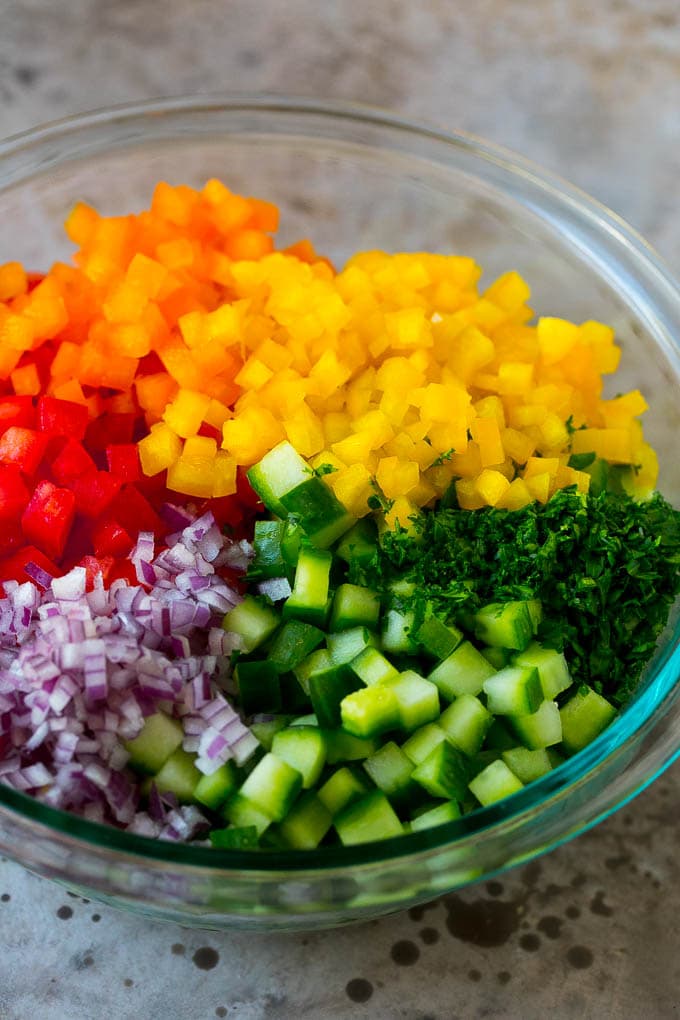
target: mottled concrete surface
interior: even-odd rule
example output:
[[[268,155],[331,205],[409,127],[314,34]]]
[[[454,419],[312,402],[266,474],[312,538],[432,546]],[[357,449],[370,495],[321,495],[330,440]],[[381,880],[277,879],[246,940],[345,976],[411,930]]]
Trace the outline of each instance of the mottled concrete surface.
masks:
[[[287,92],[367,101],[454,128],[463,128],[521,151],[603,199],[642,231],[680,273],[680,8],[674,0],[514,0],[477,0],[476,5],[433,0],[373,0],[369,3],[258,0],[119,0],[115,3],[0,0],[0,137],[93,106],[189,91],[241,90]],[[334,1017],[418,1020],[572,1018],[662,1020],[680,1015],[680,867],[676,850],[680,835],[677,767],[616,817],[532,866],[423,909],[341,932],[301,936],[215,935],[142,921],[72,896],[6,862],[0,862],[0,1019],[89,1020],[109,1015],[124,1018],[240,1018]]]

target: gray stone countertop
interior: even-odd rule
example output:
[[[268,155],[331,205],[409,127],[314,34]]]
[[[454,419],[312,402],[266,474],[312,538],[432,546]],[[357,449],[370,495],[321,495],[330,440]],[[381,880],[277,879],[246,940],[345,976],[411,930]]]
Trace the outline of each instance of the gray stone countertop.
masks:
[[[674,0],[478,0],[474,5],[436,0],[374,0],[370,3],[260,0],[119,0],[111,4],[92,0],[0,0],[0,137],[92,106],[191,91],[272,91],[361,100],[453,128],[463,128],[515,149],[583,187],[629,219],[680,273],[680,9]],[[492,881],[418,909],[337,933],[262,936],[200,932],[146,921],[77,897],[7,861],[0,861],[0,1020],[95,1020],[99,1018],[283,1020],[288,1017],[426,1020],[532,1020],[551,1015],[561,1020],[665,1020],[680,1015],[680,818],[677,765],[628,807],[594,830],[540,860]]]

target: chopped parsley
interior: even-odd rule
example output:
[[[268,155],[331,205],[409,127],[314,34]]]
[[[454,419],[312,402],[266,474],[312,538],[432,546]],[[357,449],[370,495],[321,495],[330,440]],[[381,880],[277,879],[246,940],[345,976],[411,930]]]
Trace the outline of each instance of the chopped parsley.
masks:
[[[515,511],[480,509],[473,512],[452,508],[423,512],[416,524],[420,532],[416,539],[402,530],[386,533],[376,559],[365,571],[364,581],[384,587],[397,577],[415,582],[415,590],[406,601],[421,619],[433,612],[448,619],[461,619],[487,602],[539,598],[544,612],[537,639],[547,645],[564,651],[575,681],[589,684],[618,705],[625,703],[654,652],[657,638],[666,624],[671,607],[680,591],[680,513],[657,493],[646,502],[637,502],[625,494],[604,492],[594,496],[582,496],[573,488],[560,490],[544,505],[536,503]]]

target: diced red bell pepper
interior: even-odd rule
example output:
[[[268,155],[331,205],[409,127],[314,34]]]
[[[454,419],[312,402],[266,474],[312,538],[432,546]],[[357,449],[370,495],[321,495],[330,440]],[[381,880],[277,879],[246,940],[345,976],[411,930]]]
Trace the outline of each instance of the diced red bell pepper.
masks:
[[[96,523],[93,528],[92,537],[96,557],[109,556],[118,557],[126,555],[132,549],[133,541],[126,529],[113,519],[106,519]]]
[[[88,409],[85,405],[48,396],[43,396],[38,399],[37,412],[38,428],[42,431],[72,437],[80,440],[84,438],[89,420],[89,414]]]
[[[137,482],[140,477],[140,465],[137,445],[133,443],[111,444],[106,447],[106,454],[109,471],[118,477],[124,482]]]
[[[83,474],[96,470],[96,465],[81,443],[74,439],[69,438],[51,462],[51,475],[57,483],[67,487]]]
[[[106,471],[91,470],[75,479],[72,486],[79,513],[86,517],[98,519],[110,505],[118,493],[121,487],[121,480]]]
[[[19,468],[15,465],[0,465],[0,521],[17,520],[28,504],[30,497],[30,493],[23,479]]]
[[[0,397],[0,433],[4,433],[11,426],[30,428],[34,427],[36,419],[36,413],[32,397],[28,396]]]
[[[136,540],[139,531],[152,531],[158,536],[164,536],[167,531],[167,527],[150,503],[135,485],[127,484],[122,487],[118,495],[109,507],[109,515],[115,519]]]
[[[21,469],[24,474],[29,475],[35,474],[45,454],[50,438],[47,434],[19,426],[13,425],[8,428],[0,438],[0,462],[6,464],[14,464]]]
[[[20,525],[18,521],[10,520],[2,521],[2,526],[0,529],[0,558],[8,556],[19,548],[26,542]]]
[[[98,557],[87,555],[83,557],[78,565],[85,567],[86,573],[86,591],[92,591],[100,576],[105,584],[110,572],[115,563],[114,557],[108,556]]]
[[[0,561],[0,581],[17,580],[23,583],[28,580],[34,580],[25,571],[26,565],[32,563],[36,564],[52,576],[58,576],[62,573],[57,565],[33,545],[24,545],[18,552]]]
[[[76,505],[76,497],[71,490],[58,487],[46,480],[38,483],[21,518],[22,529],[27,539],[53,560],[58,560],[63,552],[74,520]]]
[[[239,502],[246,507],[258,512],[263,511],[263,504],[258,495],[252,487],[247,477],[247,468],[240,466],[237,468],[236,481],[237,488],[236,493],[236,497]]]
[[[106,584],[108,588],[112,584],[114,580],[123,579],[133,586],[139,584],[136,574],[136,569],[129,559],[123,558],[115,561],[113,565],[106,575]]]
[[[87,430],[86,441],[87,448],[92,451],[104,451],[110,444],[127,444],[132,442],[134,437],[135,423],[138,416],[132,413],[104,413],[90,423]]]

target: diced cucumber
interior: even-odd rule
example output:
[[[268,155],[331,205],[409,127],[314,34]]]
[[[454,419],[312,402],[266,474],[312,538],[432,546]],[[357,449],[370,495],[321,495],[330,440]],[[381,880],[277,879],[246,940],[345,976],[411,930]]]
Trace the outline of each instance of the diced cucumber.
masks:
[[[305,715],[292,718],[289,725],[293,727],[302,726],[309,726],[318,727],[319,725],[318,720],[316,715],[312,713],[309,713]]]
[[[188,803],[193,801],[196,787],[202,777],[202,773],[195,767],[195,755],[185,751],[180,747],[167,759],[153,780],[160,793],[169,792],[175,794],[181,803]]]
[[[463,634],[458,628],[451,624],[447,624],[433,615],[421,624],[416,632],[415,637],[425,652],[439,660],[444,660],[456,649],[463,639]]]
[[[416,655],[418,651],[418,646],[411,634],[414,624],[414,614],[410,611],[403,613],[395,609],[390,609],[384,614],[381,639],[382,646],[385,652],[396,654]]]
[[[499,671],[484,682],[483,689],[487,699],[487,707],[491,713],[501,715],[527,715],[536,711],[540,705],[543,697],[540,681],[535,667],[518,667],[509,666]]]
[[[254,827],[259,838],[271,824],[272,819],[254,803],[237,791],[226,803],[222,809],[223,817],[234,826],[238,828],[249,827]]]
[[[266,751],[270,751],[274,735],[290,723],[290,716],[278,715],[274,718],[250,723],[251,731]]]
[[[350,662],[349,667],[366,686],[371,686],[388,682],[398,677],[398,671],[380,651],[372,647],[364,649],[355,659]]]
[[[528,600],[526,604],[532,623],[532,629],[534,636],[537,634],[539,626],[543,617],[542,605],[540,599],[534,599],[532,600]]]
[[[220,829],[214,829],[210,832],[209,837],[213,847],[217,849],[231,849],[244,850],[257,848],[259,839],[257,826],[253,825],[236,827],[236,826]]]
[[[481,608],[474,616],[475,636],[487,645],[511,649],[522,650],[530,644],[534,634],[533,621],[526,601],[515,601],[504,603],[491,603]]]
[[[267,640],[279,626],[281,622],[279,614],[270,606],[262,603],[252,596],[247,595],[244,600],[227,613],[223,619],[222,626],[224,630],[239,635],[242,640],[245,652],[250,653]]]
[[[481,771],[475,777],[469,784],[469,789],[482,806],[486,806],[501,800],[522,789],[524,785],[520,780],[508,767],[502,759],[494,761]]]
[[[347,665],[341,665],[332,664],[328,669],[312,672],[309,677],[309,692],[313,708],[322,727],[334,728],[339,726],[341,722],[341,705],[345,697],[361,687],[361,682]]]
[[[152,774],[157,773],[170,756],[180,747],[184,737],[182,725],[179,721],[162,712],[157,712],[146,717],[141,732],[133,739],[123,743],[129,755],[129,763],[133,768]]]
[[[440,726],[436,722],[431,722],[415,730],[411,735],[402,745],[402,750],[415,765],[419,765],[439,743],[446,739],[446,735]]]
[[[361,519],[344,534],[338,543],[335,550],[337,556],[349,564],[363,566],[371,562],[376,552],[377,546],[377,529],[372,519],[370,517]]]
[[[258,763],[242,785],[237,795],[247,800],[270,819],[274,821],[281,821],[289,811],[302,786],[302,774],[270,751]]]
[[[319,728],[310,726],[295,726],[280,731],[274,737],[272,745],[272,753],[278,758],[286,762],[302,775],[302,785],[305,790],[314,786],[318,780],[325,762],[326,752],[324,738]]]
[[[546,748],[536,749],[529,749],[525,747],[516,747],[502,752],[502,759],[505,763],[523,784],[529,783],[552,770],[552,764]]]
[[[373,782],[389,798],[394,807],[404,803],[413,795],[414,787],[412,776],[414,764],[396,743],[391,741],[384,744],[378,751],[363,762],[363,767]]]
[[[450,800],[417,813],[411,820],[411,831],[419,831],[459,819],[461,815],[460,807],[455,800]]]
[[[367,648],[377,646],[377,636],[364,626],[357,626],[335,633],[330,633],[327,637],[327,649],[334,664],[348,664]]]
[[[363,737],[352,734],[341,728],[324,730],[326,745],[327,762],[329,765],[348,761],[360,761],[376,751],[379,746],[379,740],[375,737]]]
[[[303,659],[293,670],[294,674],[304,691],[309,695],[309,678],[314,673],[321,673],[333,668],[334,664],[330,651],[326,648],[318,648]]]
[[[440,712],[439,701],[439,693],[435,684],[410,669],[401,673],[397,679],[388,681],[388,685],[392,690],[396,698],[398,709],[398,726],[406,731],[412,731],[438,718]]]
[[[233,761],[229,760],[221,765],[211,775],[202,775],[195,787],[193,794],[195,800],[213,810],[217,810],[236,790],[240,781],[238,771]]]
[[[492,665],[495,670],[499,670],[510,664],[512,657],[512,651],[504,648],[489,646],[483,646],[480,650],[485,659]]]
[[[255,465],[248,470],[247,475],[249,482],[268,510],[282,518],[287,517],[287,511],[280,499],[301,484],[309,480],[313,474],[312,470],[305,461],[288,441],[283,441],[271,450]]]
[[[287,576],[293,576],[294,569],[297,563],[301,547],[305,539],[304,533],[299,523],[292,518],[285,521],[281,543],[281,556],[288,569],[285,572]]]
[[[451,743],[461,751],[470,756],[476,754],[480,749],[483,743],[487,732],[493,720],[493,716],[474,695],[461,695],[447,707],[438,719],[437,724],[443,731]]]
[[[295,849],[313,849],[317,847],[331,827],[333,820],[331,814],[315,791],[309,790],[293,805],[284,820],[280,823],[278,831],[286,845]]]
[[[543,647],[534,641],[523,651],[513,657],[513,664],[520,666],[534,666],[538,671],[544,698],[551,701],[559,694],[571,686],[572,680],[564,655],[553,649]]]
[[[282,615],[284,619],[296,618],[318,626],[323,626],[327,613],[327,607],[329,596],[329,579],[333,556],[328,551],[307,546],[302,546],[296,566],[292,593],[282,607]]]
[[[309,696],[297,679],[294,672],[285,672],[280,677],[282,706],[287,714],[292,715],[297,715],[309,712],[312,706]]]
[[[343,845],[353,845],[397,836],[403,834],[403,826],[386,796],[380,790],[375,790],[343,809],[334,819],[334,826]]]
[[[321,478],[311,477],[280,497],[280,501],[286,512],[296,517],[304,533],[313,544],[319,548],[327,548],[356,523],[356,518],[349,514],[343,505],[339,502],[330,488]]]
[[[480,751],[469,759],[470,779],[474,778],[487,767],[491,763],[502,758],[502,751],[492,748],[487,748]],[[474,803],[471,808],[474,808]]]
[[[502,720],[498,718],[494,718],[490,727],[486,735],[485,743],[486,747],[493,749],[504,750],[516,746],[517,741],[515,736],[511,733],[506,724],[507,720]]]
[[[469,764],[465,756],[447,740],[439,743],[421,763],[413,771],[412,778],[434,797],[459,801],[465,797],[470,776]]]
[[[562,745],[567,754],[574,754],[588,745],[613,721],[617,714],[616,710],[607,700],[592,689],[584,686],[578,689],[560,709],[562,728]]]
[[[267,660],[248,660],[240,659],[234,670],[234,675],[238,689],[241,709],[246,716],[259,713],[280,711],[282,706],[279,674],[271,661]]]
[[[377,592],[367,588],[352,584],[344,583],[337,588],[333,600],[329,624],[330,632],[342,631],[359,626],[376,627],[380,616],[380,598]]]
[[[362,688],[346,696],[341,703],[341,713],[342,727],[353,735],[361,737],[374,737],[398,726],[400,721],[399,706],[393,687],[388,684],[377,684],[372,686]]]
[[[250,580],[256,580],[276,578],[284,576],[287,572],[287,565],[283,558],[281,550],[281,544],[285,529],[285,522],[278,520],[255,521],[253,540],[254,556],[248,566],[246,577]]]
[[[553,701],[544,701],[534,713],[508,717],[508,722],[519,739],[528,749],[539,749],[558,744],[562,741],[562,721],[557,703]]]
[[[312,625],[299,620],[287,620],[275,636],[268,653],[268,659],[272,663],[279,673],[286,673],[293,670],[297,666],[316,648],[324,641],[324,632]]]
[[[348,805],[362,797],[369,789],[361,778],[356,775],[353,770],[345,766],[335,771],[318,790],[318,797],[333,817]]]
[[[428,675],[428,679],[436,684],[443,698],[450,701],[463,694],[477,695],[481,692],[484,681],[494,674],[494,668],[470,642],[464,641]]]

